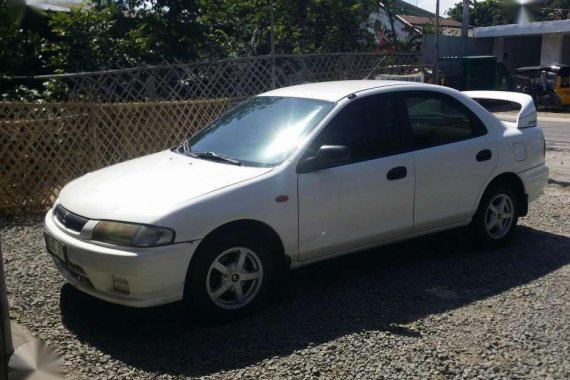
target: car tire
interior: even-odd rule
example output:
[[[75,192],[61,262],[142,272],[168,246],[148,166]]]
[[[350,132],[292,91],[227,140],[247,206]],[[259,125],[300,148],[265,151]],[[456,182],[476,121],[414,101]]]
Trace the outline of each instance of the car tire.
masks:
[[[514,237],[516,230],[520,208],[519,198],[511,186],[507,183],[498,183],[490,186],[485,192],[470,225],[476,244],[484,247],[504,245]]]
[[[251,236],[231,232],[211,237],[199,247],[188,272],[185,284],[184,295],[184,300],[192,315],[202,322],[211,323],[225,322],[249,314],[260,306],[267,298],[276,276],[274,255],[271,250],[271,244],[260,236]]]

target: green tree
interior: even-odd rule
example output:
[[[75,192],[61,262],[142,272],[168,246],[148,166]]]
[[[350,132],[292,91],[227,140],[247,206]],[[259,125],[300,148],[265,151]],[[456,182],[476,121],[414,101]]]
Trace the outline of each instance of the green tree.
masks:
[[[304,53],[340,51],[356,51],[371,48],[372,37],[367,28],[368,17],[376,2],[369,0],[302,0],[298,1],[274,0],[275,35],[276,51],[283,53]],[[208,51],[223,56],[231,56],[269,54],[270,49],[269,0],[245,0],[237,2],[232,0],[209,1],[204,0],[200,5],[202,12],[199,19],[206,31],[207,39],[205,43]]]
[[[478,27],[506,24],[510,24],[515,22],[517,5],[514,1],[494,0],[485,0],[481,1],[471,0],[469,23],[471,26]],[[452,8],[448,10],[447,15],[450,18],[460,22],[462,21],[463,7],[463,3],[461,2],[455,4]]]
[[[377,5],[376,1],[352,0],[314,0],[306,2],[306,7],[298,6],[296,18],[290,21],[292,29],[297,27],[300,36],[298,44],[292,50],[289,46],[290,52],[329,52],[356,51],[369,49],[372,45],[373,39],[369,29],[369,16],[371,12]],[[290,41],[282,31],[280,42],[286,48],[285,41]],[[280,17],[286,21],[286,12]],[[284,1],[285,4],[291,4],[291,2]]]
[[[260,54],[261,51],[265,52],[269,46],[269,2],[265,0],[251,0],[241,1],[225,0],[213,1],[203,0],[200,5],[201,12],[199,20],[204,31],[204,38],[201,56],[205,58],[221,58]]]
[[[5,38],[0,41],[2,58],[1,72],[13,74],[17,72],[6,68],[21,68],[26,57],[34,57],[36,64],[43,61],[45,69],[55,73],[99,70],[136,65],[142,62],[152,64],[165,61],[221,58],[265,54],[270,52],[269,0],[112,0],[93,0],[67,12],[52,12],[47,14],[46,31],[42,31],[42,38],[33,43],[34,52],[24,48],[26,36],[18,27],[3,21],[8,17],[4,7],[0,8],[0,31]],[[375,0],[274,0],[275,32],[276,52],[281,53],[308,53],[370,50],[373,46],[373,37],[369,30],[368,19],[371,12],[377,5]]]
[[[436,30],[435,22],[435,18],[431,20],[430,21],[430,22],[426,24],[422,25],[421,30],[422,30],[422,34],[435,34]],[[440,35],[443,35],[443,31],[441,27],[438,34]]]
[[[155,0],[150,2],[151,8],[146,8],[147,1],[142,1],[143,10],[137,12],[136,17],[140,17],[142,20],[144,35],[150,37],[150,48],[155,56],[170,60],[174,59],[187,60],[191,60],[199,57],[202,46],[204,42],[204,28],[199,19],[200,10],[198,0]]]
[[[40,51],[42,46],[43,40],[38,34],[22,26],[22,22],[26,12],[25,2],[21,1],[9,1],[0,3],[0,77],[6,75],[28,75],[41,69]]]
[[[51,16],[50,27],[57,38],[45,51],[48,66],[57,72],[94,70],[136,64],[141,61],[149,63],[177,60],[210,59],[265,54],[270,52],[269,0],[244,0],[237,2],[233,0],[157,0],[149,2],[142,0],[120,0],[111,4],[106,0],[100,0],[89,6],[84,6],[65,13],[55,13]],[[294,2],[286,0],[274,0],[276,52],[285,53],[301,53],[366,50],[372,46],[372,37],[367,28],[368,15],[375,5],[374,0],[302,0]]]
[[[477,27],[506,24],[510,24],[515,22],[520,9],[520,5],[512,0],[486,0],[480,1],[472,0],[470,11],[470,25]],[[545,0],[543,3],[531,4],[526,7],[530,17],[531,21],[547,21],[568,19],[570,15],[570,0]],[[463,3],[458,3],[447,12],[448,17],[461,22],[462,18]]]
[[[46,65],[55,72],[72,72],[98,70],[136,64],[152,53],[150,34],[144,31],[144,25],[138,26],[131,20],[125,18],[119,8],[112,5],[101,8],[84,6],[74,8],[69,12],[57,12],[51,14],[49,25],[56,38],[54,42],[47,44],[43,51],[46,57]]]
[[[570,0],[545,0],[540,11],[540,18],[544,20],[559,20],[568,19],[570,15]]]

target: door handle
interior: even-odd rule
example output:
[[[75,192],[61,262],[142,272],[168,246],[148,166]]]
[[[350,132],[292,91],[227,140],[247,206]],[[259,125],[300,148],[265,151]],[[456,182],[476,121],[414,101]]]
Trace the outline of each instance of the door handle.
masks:
[[[491,150],[487,149],[477,152],[476,159],[478,162],[490,160],[492,158],[492,154]]]
[[[388,180],[396,180],[404,178],[407,176],[407,168],[403,166],[399,166],[401,167],[396,167],[388,171],[387,175],[386,176]]]

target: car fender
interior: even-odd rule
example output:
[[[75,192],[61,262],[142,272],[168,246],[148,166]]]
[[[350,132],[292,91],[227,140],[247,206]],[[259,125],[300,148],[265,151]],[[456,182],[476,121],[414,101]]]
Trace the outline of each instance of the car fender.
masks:
[[[176,226],[176,238],[177,242],[200,240],[219,227],[231,222],[242,220],[253,220],[266,224],[274,230],[282,241],[285,253],[295,260],[298,254],[298,243],[297,176],[294,165],[287,161],[269,173],[206,195],[202,197],[181,204],[156,223],[165,226]]]

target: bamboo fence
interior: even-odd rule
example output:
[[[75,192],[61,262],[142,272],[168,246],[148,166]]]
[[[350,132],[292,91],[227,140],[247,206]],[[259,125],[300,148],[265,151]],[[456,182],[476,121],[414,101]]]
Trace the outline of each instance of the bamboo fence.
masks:
[[[0,103],[0,214],[24,214],[44,212],[54,201],[63,185],[77,177],[91,171],[123,161],[171,147],[192,135],[231,106],[233,102],[227,99],[212,100],[105,104],[97,103]]]

